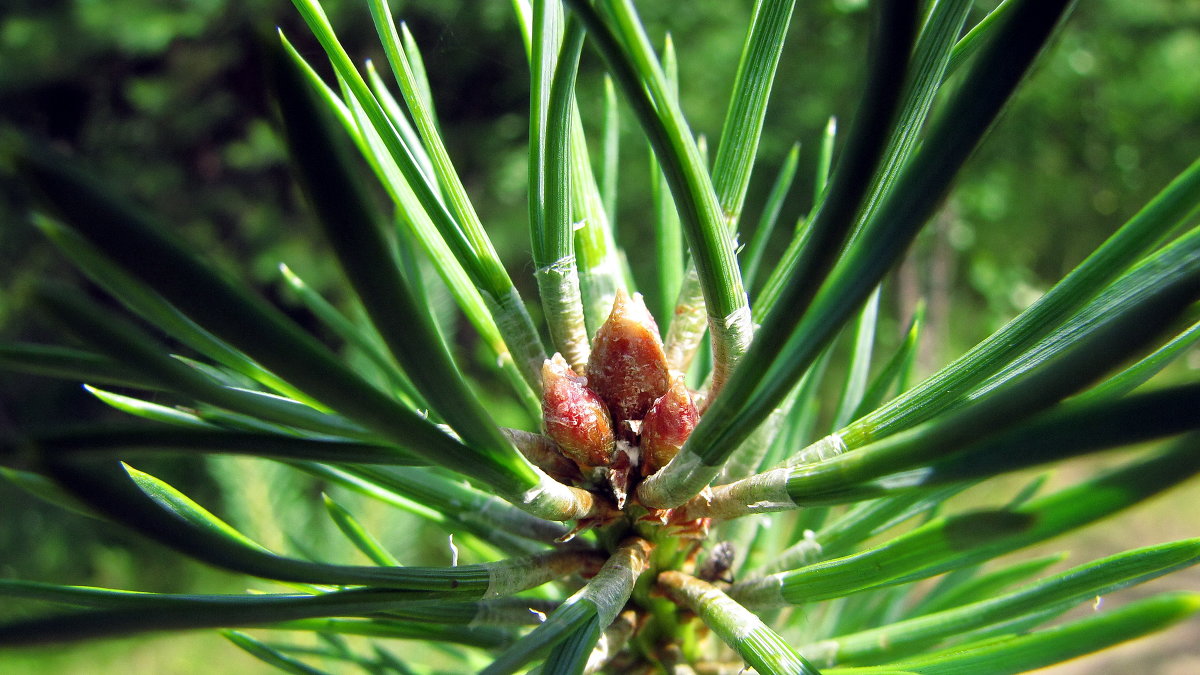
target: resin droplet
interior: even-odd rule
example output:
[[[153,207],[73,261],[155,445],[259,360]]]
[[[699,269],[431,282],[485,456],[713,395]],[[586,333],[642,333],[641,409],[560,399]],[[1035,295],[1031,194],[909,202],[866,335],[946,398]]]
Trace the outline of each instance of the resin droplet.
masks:
[[[604,402],[586,387],[586,379],[575,374],[561,355],[556,353],[553,358],[544,362],[542,374],[543,382],[542,410],[547,435],[556,442],[564,455],[577,463],[585,475],[594,467],[608,465],[612,462],[615,442],[611,420]]]
[[[641,427],[641,472],[644,477],[655,473],[673,459],[699,421],[699,413],[688,390],[681,379],[676,379],[669,390],[655,402],[643,420]]]
[[[625,428],[622,422],[642,419],[655,400],[666,392],[670,381],[667,365],[658,329],[640,294],[636,294],[631,298],[619,291],[616,297],[612,313],[596,334],[587,368],[588,386],[600,396],[608,406],[618,428]]]

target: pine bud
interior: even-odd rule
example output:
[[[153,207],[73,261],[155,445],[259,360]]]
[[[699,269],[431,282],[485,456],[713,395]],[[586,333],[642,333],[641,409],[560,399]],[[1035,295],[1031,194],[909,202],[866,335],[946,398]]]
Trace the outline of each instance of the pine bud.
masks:
[[[635,294],[631,300],[624,292],[618,291],[610,316],[596,333],[587,367],[588,386],[599,395],[607,405],[618,428],[624,428],[623,422],[642,419],[655,400],[666,392],[670,382],[667,365],[658,329],[640,294]]]
[[[553,358],[545,361],[542,370],[543,386],[542,410],[547,435],[557,443],[564,455],[576,462],[586,475],[595,466],[607,466],[612,462],[615,442],[611,418],[603,401],[593,392],[586,387],[586,379],[575,374],[561,355],[556,353]]]
[[[676,379],[669,390],[655,402],[646,415],[641,426],[641,472],[644,477],[655,473],[673,459],[699,421],[699,414],[690,394],[682,379]]]

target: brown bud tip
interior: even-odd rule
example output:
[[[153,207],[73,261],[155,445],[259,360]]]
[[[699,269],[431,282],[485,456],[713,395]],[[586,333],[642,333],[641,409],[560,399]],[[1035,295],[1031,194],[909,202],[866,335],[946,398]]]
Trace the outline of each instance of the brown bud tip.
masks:
[[[675,456],[699,421],[699,414],[690,394],[682,379],[676,379],[669,390],[655,402],[646,415],[641,426],[641,471],[644,476],[652,475],[662,468]]]
[[[618,509],[623,510],[627,500],[631,478],[635,470],[634,462],[631,455],[632,447],[625,443],[619,441],[616,446],[613,463],[606,469],[608,482]]]
[[[616,422],[642,419],[654,401],[665,393],[669,385],[668,369],[658,329],[640,294],[636,294],[631,298],[622,291],[618,291],[611,314],[598,331],[594,339],[587,369],[589,387],[605,401]]]
[[[576,462],[585,473],[595,466],[606,466],[612,462],[615,441],[610,416],[602,400],[585,386],[587,379],[575,374],[560,354],[544,362],[542,375],[543,381],[542,410],[547,435],[557,443],[564,455]]]

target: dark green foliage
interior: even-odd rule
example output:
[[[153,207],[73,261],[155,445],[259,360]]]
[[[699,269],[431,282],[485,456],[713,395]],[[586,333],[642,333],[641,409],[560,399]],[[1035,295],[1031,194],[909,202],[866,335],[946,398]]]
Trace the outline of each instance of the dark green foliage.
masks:
[[[25,560],[6,569],[0,595],[20,602],[0,619],[0,649],[195,628],[286,631],[279,642],[224,629],[230,644],[284,672],[516,672],[736,672],[748,663],[761,673],[1025,672],[1168,627],[1200,612],[1196,593],[1166,593],[1080,619],[1062,616],[1077,604],[1196,564],[1196,539],[1127,550],[1053,574],[1058,557],[1002,558],[1135,507],[1200,472],[1200,388],[1181,358],[1195,349],[1200,288],[1200,164],[1187,140],[1166,140],[1194,101],[1195,35],[1171,28],[1191,11],[1156,0],[1135,18],[1116,2],[895,0],[796,7],[792,0],[696,4],[684,11],[626,0],[516,0],[511,7],[293,1],[294,7],[216,2],[170,11],[127,0],[114,5],[20,6],[0,20],[0,54],[26,66],[0,74],[0,103],[17,102],[0,136],[2,248],[23,247],[36,229],[99,288],[74,291],[40,251],[2,272],[0,368],[78,382],[115,417],[36,408],[43,385],[17,383],[3,405],[2,484],[222,571],[254,576],[249,593],[171,593],[137,562],[130,591],[34,581]],[[1147,51],[1169,101],[1136,125],[1116,113],[1077,148],[1042,123],[1097,115],[1080,90],[1137,108],[1146,72],[1103,72],[1136,42],[1119,31],[1135,23],[1169,44]],[[106,96],[47,58],[49,44],[65,59],[113,68],[117,48],[150,65]],[[1069,462],[1081,472],[1013,487],[1001,475]],[[942,287],[952,255],[979,293],[966,301]],[[658,326],[623,294],[650,282]],[[1119,448],[1132,449],[1105,471],[1077,458]],[[1059,282],[1032,304],[1046,284],[999,262],[1017,260]],[[604,443],[595,453],[568,446],[567,427]],[[543,362],[552,353],[561,382],[542,393]],[[158,151],[122,180],[140,142]],[[401,658],[384,647],[396,639],[421,643]],[[1002,141],[1018,125],[1036,146]],[[1064,234],[1099,213],[1102,227]],[[1130,220],[1101,244],[1116,217]]]

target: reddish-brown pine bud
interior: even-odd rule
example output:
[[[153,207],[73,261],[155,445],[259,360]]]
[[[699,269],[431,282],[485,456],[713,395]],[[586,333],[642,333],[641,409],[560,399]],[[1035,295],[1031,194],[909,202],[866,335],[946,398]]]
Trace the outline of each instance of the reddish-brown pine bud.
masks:
[[[542,374],[543,382],[542,410],[547,435],[557,443],[564,455],[576,462],[585,473],[597,466],[607,466],[612,462],[615,442],[611,420],[604,402],[585,386],[586,379],[575,374],[561,355],[556,353],[553,358],[544,362]]]
[[[673,459],[699,421],[699,414],[690,394],[682,379],[676,379],[669,390],[655,402],[645,417],[641,426],[641,472],[644,477],[655,473]]]
[[[657,326],[639,294],[635,294],[632,299],[619,290],[611,314],[595,336],[587,370],[589,388],[596,392],[607,404],[616,424],[621,428],[624,421],[642,419],[655,400],[666,392],[670,382],[667,364]]]

